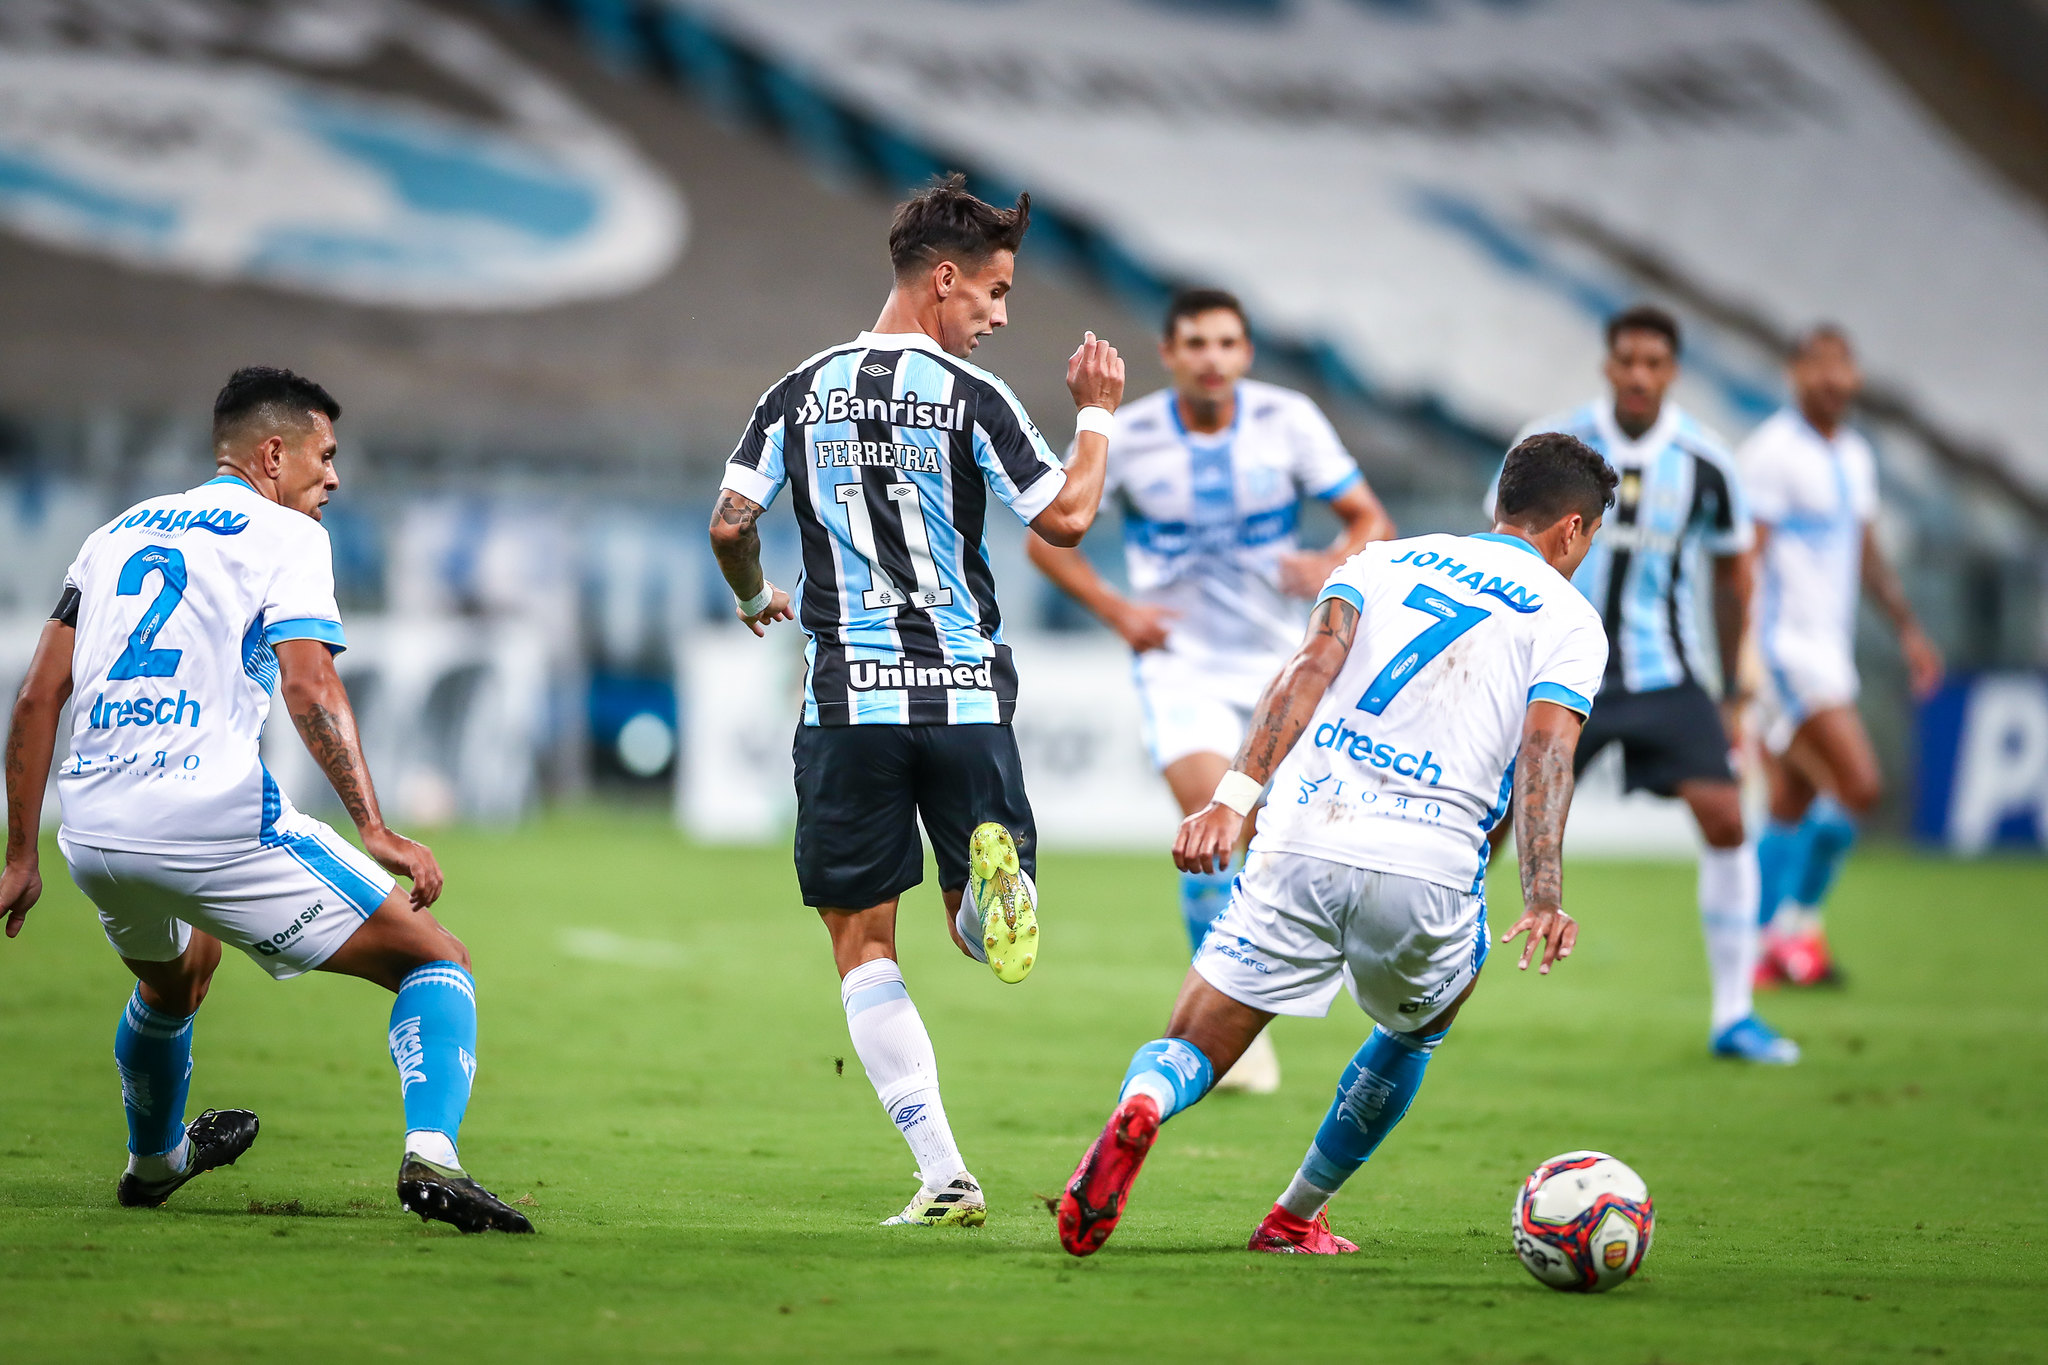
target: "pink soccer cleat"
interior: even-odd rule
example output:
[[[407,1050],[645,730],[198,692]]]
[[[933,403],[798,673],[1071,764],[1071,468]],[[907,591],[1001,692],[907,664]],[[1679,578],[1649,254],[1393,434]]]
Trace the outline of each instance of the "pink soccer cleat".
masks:
[[[1247,1250],[1278,1254],[1341,1254],[1357,1252],[1357,1245],[1331,1231],[1326,1211],[1319,1211],[1313,1220],[1302,1220],[1276,1204],[1252,1235],[1247,1245]]]

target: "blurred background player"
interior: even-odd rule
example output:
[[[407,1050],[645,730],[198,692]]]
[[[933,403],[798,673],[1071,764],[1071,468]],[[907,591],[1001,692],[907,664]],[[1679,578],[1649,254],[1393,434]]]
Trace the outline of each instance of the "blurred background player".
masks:
[[[1569,433],[1602,453],[1620,477],[1616,503],[1598,542],[1574,575],[1574,583],[1601,612],[1611,647],[1601,693],[1581,737],[1576,762],[1579,773],[1611,742],[1622,745],[1625,788],[1685,800],[1701,833],[1697,897],[1711,980],[1710,1047],[1715,1055],[1771,1064],[1796,1063],[1799,1049],[1755,1017],[1753,999],[1758,881],[1754,851],[1746,847],[1740,793],[1730,759],[1744,698],[1736,679],[1750,595],[1751,521],[1734,461],[1723,445],[1666,395],[1679,373],[1681,341],[1677,320],[1661,309],[1638,305],[1612,317],[1606,327],[1608,396],[1529,425],[1522,434],[1554,430]],[[1696,617],[1703,560],[1711,560],[1711,595],[1721,678],[1720,707],[1698,679],[1704,658]]]
[[[1846,421],[1862,380],[1845,333],[1823,324],[1800,338],[1787,368],[1793,403],[1758,426],[1737,455],[1757,526],[1760,607],[1755,627],[1762,672],[1759,712],[1770,791],[1770,819],[1758,846],[1763,934],[1759,981],[1811,985],[1838,979],[1823,930],[1820,906],[1882,785],[1876,755],[1855,705],[1860,685],[1853,649],[1859,586],[1880,606],[1897,633],[1914,695],[1924,698],[1940,685],[1942,657],[1920,626],[1873,531],[1878,502],[1875,460],[1870,445]]]
[[[61,705],[79,687],[58,785],[65,813],[59,841],[74,880],[98,908],[105,935],[138,981],[115,1035],[131,1158],[116,1191],[122,1206],[157,1207],[198,1174],[234,1162],[257,1138],[258,1116],[246,1110],[208,1110],[186,1125],[194,1020],[228,942],[282,980],[317,969],[361,977],[395,991],[388,1041],[400,1078],[407,1130],[397,1189],[404,1208],[468,1231],[532,1232],[529,1221],[463,1174],[455,1146],[476,1063],[476,1005],[467,949],[428,913],[443,884],[433,853],[385,826],[333,655],[345,648],[322,509],[337,486],[334,425],[341,408],[321,386],[283,369],[247,368],[232,375],[213,407],[216,477],[191,490],[147,499],[89,538],[73,563],[14,710],[7,746],[8,839],[0,902],[12,938],[41,893],[36,838]],[[367,856],[292,806],[260,760],[259,737],[278,683],[295,727],[354,821]],[[413,881],[411,893],[397,889],[389,870]]]
[[[1609,646],[1597,613],[1568,583],[1614,497],[1615,475],[1594,451],[1569,436],[1549,432],[1518,443],[1504,462],[1494,529],[1479,536],[1428,535],[1371,548],[1340,568],[1320,593],[1306,639],[1261,697],[1244,744],[1203,809],[1184,820],[1173,850],[1179,867],[1206,872],[1229,861],[1260,792],[1272,785],[1229,905],[1188,973],[1164,1037],[1140,1047],[1128,1067],[1116,1111],[1071,1178],[1057,1211],[1060,1241],[1072,1255],[1091,1255],[1109,1237],[1160,1124],[1202,1098],[1217,1067],[1228,1067],[1277,1014],[1323,1016],[1343,981],[1376,1026],[1349,1066],[1296,1176],[1248,1242],[1254,1252],[1338,1254],[1358,1249],[1330,1230],[1324,1206],[1401,1120],[1419,1090],[1427,1063],[1477,982],[1490,947],[1484,892],[1488,834],[1516,800],[1522,834],[1523,915],[1502,941],[1527,933],[1521,966],[1543,945],[1541,972],[1572,950],[1577,927],[1563,909],[1561,848],[1580,730],[1601,686]]]
[[[873,330],[812,357],[765,392],[726,468],[709,535],[740,617],[752,630],[795,617],[808,637],[805,708],[795,736],[796,867],[804,903],[818,910],[829,932],[851,1039],[883,1106],[919,1161],[920,1190],[887,1224],[981,1225],[987,1204],[953,1137],[939,1091],[934,1049],[897,964],[894,923],[901,894],[922,882],[921,818],[931,840],[954,942],[1007,982],[1021,981],[1036,959],[1035,827],[1011,726],[1018,688],[983,540],[988,493],[1053,543],[1076,545],[1098,511],[1112,414],[1122,395],[1124,369],[1116,351],[1090,333],[1068,363],[1067,384],[1078,411],[1074,458],[1064,470],[1006,384],[963,359],[1005,322],[1016,257],[1029,221],[1029,196],[1002,210],[971,196],[955,174],[899,205],[887,240],[895,282]],[[787,485],[803,546],[797,602],[763,578],[758,519]]]
[[[1204,807],[1237,750],[1261,691],[1294,649],[1306,620],[1305,605],[1336,568],[1370,541],[1392,537],[1395,527],[1325,416],[1306,395],[1246,377],[1255,357],[1242,307],[1234,296],[1217,288],[1181,290],[1169,304],[1158,354],[1172,385],[1126,404],[1117,415],[1104,491],[1122,498],[1129,598],[1109,586],[1081,551],[1028,536],[1030,558],[1049,578],[1121,636],[1133,648],[1148,750],[1185,816]],[[1227,901],[1235,864],[1219,871],[1180,873],[1181,910],[1193,954]],[[1269,1038],[1262,1034],[1221,1086],[1267,1094],[1279,1085],[1279,1066]],[[1343,523],[1339,537],[1323,551],[1303,551],[1294,536],[1302,497],[1322,499]]]

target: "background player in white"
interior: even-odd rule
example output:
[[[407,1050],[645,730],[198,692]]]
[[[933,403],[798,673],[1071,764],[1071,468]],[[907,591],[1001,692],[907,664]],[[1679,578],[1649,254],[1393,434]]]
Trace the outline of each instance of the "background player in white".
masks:
[[[1576,763],[1579,773],[1610,743],[1622,748],[1624,787],[1685,801],[1701,833],[1696,900],[1711,978],[1709,1048],[1717,1056],[1773,1065],[1795,1064],[1800,1050],[1756,1016],[1752,1002],[1758,895],[1755,850],[1747,843],[1740,793],[1731,760],[1745,707],[1738,667],[1750,596],[1751,521],[1733,458],[1717,438],[1667,396],[1680,371],[1681,336],[1673,316],[1646,304],[1625,310],[1608,320],[1604,372],[1610,394],[1523,429],[1570,433],[1604,455],[1619,476],[1617,499],[1604,533],[1574,575],[1574,583],[1600,610],[1611,647],[1606,681],[1581,737]],[[1719,702],[1703,685],[1706,658],[1698,617],[1701,596],[1711,599],[1720,679]]]
[[[1005,383],[964,359],[1007,318],[1007,300],[1029,215],[1028,196],[1004,210],[977,199],[954,174],[899,205],[888,240],[894,283],[873,330],[816,355],[767,390],[727,465],[709,536],[741,619],[753,629],[794,615],[808,637],[805,707],[793,744],[797,809],[794,856],[802,895],[829,932],[850,1038],[885,1110],[918,1160],[920,1189],[888,1225],[980,1225],[988,1206],[954,1139],[940,1093],[933,1046],[896,962],[896,918],[901,895],[924,879],[919,821],[930,836],[950,928],[958,947],[1013,984],[1031,970],[1037,953],[1034,822],[1011,727],[1019,680],[1005,638],[983,531],[991,494],[1042,536],[1076,544],[1097,513],[1112,413],[1123,395],[1123,361],[1090,332],[1067,366],[1079,434],[1074,459],[1063,469]],[[804,573],[794,600],[762,577],[758,519],[786,488],[801,540]],[[995,1058],[1026,1043],[1015,1039],[993,1045]]]
[[[1222,289],[1189,289],[1176,294],[1167,310],[1158,354],[1172,386],[1124,404],[1117,413],[1103,493],[1122,502],[1129,598],[1109,586],[1081,551],[1029,536],[1026,546],[1036,566],[1131,645],[1149,751],[1185,816],[1203,808],[1242,741],[1253,706],[1298,642],[1310,600],[1332,571],[1369,542],[1390,537],[1395,527],[1329,422],[1306,395],[1245,377],[1255,357],[1241,304]],[[1180,905],[1193,953],[1226,903],[1234,866],[1217,871],[1180,873]],[[1277,1088],[1280,1071],[1269,1038],[1263,1034],[1219,1086],[1265,1092]],[[1324,550],[1302,550],[1294,536],[1300,499],[1324,500],[1343,523],[1339,537]]]
[[[282,369],[241,369],[217,396],[212,427],[218,476],[195,489],[145,500],[90,536],[73,563],[14,709],[6,750],[8,829],[0,908],[13,938],[42,891],[36,839],[61,711],[71,696],[69,745],[57,779],[65,815],[59,841],[74,880],[96,905],[108,939],[138,981],[115,1036],[131,1156],[116,1193],[123,1206],[156,1206],[201,1172],[235,1161],[258,1136],[255,1113],[209,1109],[186,1125],[194,1021],[227,942],[280,980],[317,969],[361,977],[396,992],[387,1042],[400,1074],[406,1133],[397,1191],[406,1209],[471,1230],[533,1231],[529,1222],[462,1173],[455,1147],[476,1061],[476,1011],[467,950],[428,913],[443,884],[431,851],[385,827],[333,655],[344,647],[322,509],[339,482],[334,466],[339,405],[319,385]],[[291,718],[352,817],[369,857],[291,805],[260,762],[259,736],[278,682]],[[413,881],[408,894],[386,870]]]
[[[1855,704],[1860,685],[1853,650],[1859,587],[1868,592],[1896,629],[1915,696],[1924,697],[1938,687],[1944,667],[1938,651],[1922,630],[1873,532],[1878,496],[1875,460],[1868,442],[1845,422],[1862,380],[1849,342],[1840,329],[1821,325],[1800,338],[1787,369],[1794,402],[1757,427],[1737,453],[1758,529],[1760,601],[1754,632],[1763,669],[1759,706],[1770,786],[1770,819],[1758,846],[1764,933],[1759,979],[1811,986],[1835,977],[1819,909],[1863,818],[1880,797],[1882,776]]]
[[[1349,1066],[1298,1174],[1248,1243],[1257,1251],[1333,1253],[1357,1249],[1330,1231],[1322,1207],[1407,1111],[1432,1053],[1474,986],[1489,949],[1484,890],[1488,832],[1516,801],[1524,911],[1503,942],[1527,931],[1523,968],[1542,941],[1542,972],[1572,950],[1577,927],[1563,909],[1561,848],[1579,732],[1606,670],[1607,642],[1597,613],[1569,582],[1613,497],[1616,477],[1599,455],[1569,435],[1532,436],[1510,452],[1500,483],[1497,525],[1484,536],[1423,536],[1369,547],[1335,573],[1316,602],[1307,639],[1262,697],[1248,737],[1210,804],[1183,823],[1174,848],[1178,865],[1205,871],[1226,862],[1261,791],[1271,784],[1243,872],[1187,977],[1164,1038],[1141,1046],[1128,1068],[1116,1111],[1071,1178],[1057,1207],[1060,1241],[1071,1254],[1090,1255],[1109,1237],[1161,1122],[1197,1101],[1275,1014],[1323,1015],[1342,980],[1377,1026]]]

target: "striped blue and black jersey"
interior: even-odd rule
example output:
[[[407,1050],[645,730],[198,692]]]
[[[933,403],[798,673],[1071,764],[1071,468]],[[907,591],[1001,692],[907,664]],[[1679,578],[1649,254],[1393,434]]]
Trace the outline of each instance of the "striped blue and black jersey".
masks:
[[[1515,439],[1546,431],[1567,432],[1601,453],[1620,476],[1616,500],[1572,582],[1601,612],[1611,646],[1602,696],[1618,691],[1647,692],[1698,681],[1709,654],[1703,652],[1699,621],[1704,557],[1738,554],[1753,544],[1751,517],[1731,453],[1706,429],[1674,403],[1665,403],[1655,424],[1632,440],[1614,422],[1612,402],[1602,399],[1528,425]]]
[[[805,725],[1009,723],[1015,707],[1017,679],[1001,620],[983,535],[990,490],[1027,525],[1055,498],[1067,476],[1015,396],[999,378],[948,354],[924,334],[865,334],[813,357],[765,392],[725,470],[722,486],[766,507],[787,485],[802,540],[802,578],[795,595],[798,621],[808,637]]]

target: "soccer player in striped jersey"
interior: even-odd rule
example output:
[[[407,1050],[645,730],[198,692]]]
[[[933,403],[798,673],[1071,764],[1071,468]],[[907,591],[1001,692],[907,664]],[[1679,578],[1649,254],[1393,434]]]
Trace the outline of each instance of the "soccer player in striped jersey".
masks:
[[[1873,532],[1878,500],[1876,461],[1868,442],[1846,422],[1862,379],[1848,340],[1838,328],[1822,326],[1801,337],[1787,369],[1793,402],[1759,426],[1737,452],[1758,522],[1760,611],[1755,631],[1764,674],[1759,703],[1770,786],[1770,821],[1758,843],[1764,931],[1760,981],[1812,986],[1838,978],[1821,923],[1821,904],[1883,783],[1874,751],[1854,704],[1860,686],[1853,648],[1859,589],[1869,592],[1896,630],[1916,697],[1937,688],[1944,668],[1939,652],[1923,632]]]
[[[987,1205],[954,1140],[940,1095],[934,1049],[895,960],[898,899],[923,879],[919,818],[932,841],[950,930],[958,947],[1007,982],[1021,981],[1036,961],[1035,831],[1011,726],[1018,685],[982,537],[991,494],[1040,535],[1062,546],[1079,542],[1100,502],[1112,414],[1123,394],[1123,361],[1090,332],[1067,366],[1079,434],[1071,461],[1063,468],[1007,385],[965,358],[1006,319],[1017,253],[1028,224],[1028,195],[1006,210],[979,201],[952,175],[898,207],[888,242],[895,283],[873,330],[814,355],[764,393],[726,468],[710,539],[743,621],[756,632],[793,616],[807,636],[807,690],[793,748],[798,806],[795,857],[801,894],[828,928],[851,1039],[884,1108],[917,1158],[921,1188],[889,1224],[981,1225]],[[794,597],[763,579],[757,521],[786,487],[800,533],[803,572]]]
[[[1239,300],[1220,289],[1189,289],[1170,301],[1158,354],[1173,384],[1119,409],[1105,492],[1122,502],[1129,598],[1109,586],[1080,552],[1030,536],[1026,546],[1039,569],[1123,637],[1133,650],[1147,748],[1185,816],[1203,808],[1237,750],[1262,689],[1288,658],[1306,623],[1307,605],[1333,571],[1369,542],[1390,537],[1394,526],[1326,417],[1306,395],[1247,378],[1254,352]],[[1235,864],[1216,872],[1179,874],[1180,908],[1194,954],[1227,901]],[[1263,1094],[1278,1089],[1281,1071],[1268,1034],[1263,1033],[1217,1086]],[[1343,524],[1335,544],[1304,551],[1294,533],[1303,498],[1325,502]]]
[[[1757,945],[1758,878],[1730,756],[1746,700],[1736,678],[1750,595],[1751,516],[1732,457],[1717,438],[1666,396],[1679,371],[1681,340],[1677,321],[1663,309],[1639,305],[1613,317],[1606,328],[1608,396],[1531,424],[1522,434],[1562,430],[1601,452],[1620,476],[1617,502],[1602,534],[1572,580],[1601,612],[1611,646],[1605,681],[1576,751],[1579,772],[1610,743],[1622,746],[1625,787],[1685,800],[1702,834],[1697,896],[1711,979],[1710,1048],[1715,1055],[1768,1064],[1796,1063],[1798,1049],[1755,1016],[1752,997]],[[1703,572],[1709,572],[1721,678],[1719,706],[1700,681],[1704,657],[1696,608]]]
[[[467,950],[428,913],[444,882],[431,851],[385,826],[333,656],[345,647],[321,511],[335,487],[337,402],[319,385],[285,370],[257,367],[236,372],[215,400],[213,434],[218,476],[191,490],[147,499],[92,535],[75,558],[15,706],[6,749],[8,829],[0,908],[13,938],[41,893],[36,840],[62,705],[76,691],[58,786],[65,813],[58,840],[74,880],[97,907],[106,936],[137,980],[114,1041],[132,1155],[115,1191],[122,1206],[157,1207],[195,1176],[238,1159],[258,1136],[254,1112],[209,1109],[186,1124],[194,1021],[227,943],[281,980],[319,969],[364,978],[395,992],[388,1037],[407,1125],[397,1190],[403,1207],[469,1231],[532,1232],[529,1221],[465,1175],[455,1147],[476,1064],[477,1012]],[[356,825],[362,852],[293,807],[262,765],[258,743],[274,689]]]

